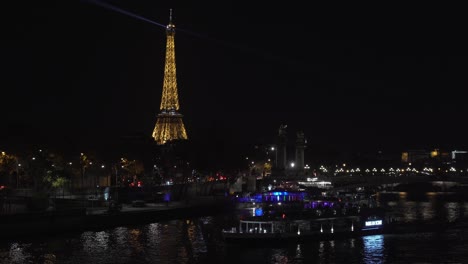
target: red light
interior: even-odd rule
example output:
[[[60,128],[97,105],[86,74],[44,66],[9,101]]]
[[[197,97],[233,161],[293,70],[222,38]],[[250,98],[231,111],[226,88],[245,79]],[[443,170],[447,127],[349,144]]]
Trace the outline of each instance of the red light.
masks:
[[[141,183],[142,182],[138,181],[137,186],[140,187],[141,187]]]
[[[286,216],[283,212],[282,217],[284,220]]]

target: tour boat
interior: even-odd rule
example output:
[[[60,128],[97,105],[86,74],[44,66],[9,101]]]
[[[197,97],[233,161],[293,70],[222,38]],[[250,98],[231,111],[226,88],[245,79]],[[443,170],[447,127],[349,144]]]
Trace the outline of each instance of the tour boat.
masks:
[[[348,238],[383,233],[387,221],[384,216],[376,214],[370,215],[361,215],[328,217],[322,217],[307,219],[278,219],[270,220],[259,217],[255,217],[239,220],[239,225],[230,229],[221,231],[224,239],[228,243],[236,242],[241,243],[247,243],[251,242],[261,246],[264,243],[304,242],[309,241],[331,240],[343,238]]]

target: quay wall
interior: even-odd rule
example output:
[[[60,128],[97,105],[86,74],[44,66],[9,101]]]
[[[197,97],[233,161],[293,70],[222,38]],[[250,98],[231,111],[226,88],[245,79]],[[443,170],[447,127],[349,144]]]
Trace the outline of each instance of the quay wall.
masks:
[[[213,197],[202,197],[188,201],[172,202],[151,207],[150,206],[138,208],[129,207],[125,207],[120,211],[114,213],[108,212],[107,207],[99,208],[82,208],[66,210],[34,212],[30,212],[11,214],[5,214],[0,216],[0,240],[12,238],[25,237],[32,237],[40,235],[51,235],[72,232],[81,232],[91,230],[101,230],[121,226],[150,223],[161,221],[213,215],[224,213],[234,209],[234,206],[230,200]]]

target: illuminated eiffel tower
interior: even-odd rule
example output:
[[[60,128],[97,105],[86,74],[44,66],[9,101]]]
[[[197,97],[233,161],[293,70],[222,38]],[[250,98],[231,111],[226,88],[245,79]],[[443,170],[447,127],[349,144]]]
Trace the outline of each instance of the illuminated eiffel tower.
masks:
[[[158,145],[163,145],[172,141],[179,140],[186,140],[188,139],[182,118],[184,116],[178,112],[179,108],[178,91],[177,87],[175,53],[175,26],[172,21],[172,8],[170,11],[170,18],[169,23],[166,27],[166,32],[167,38],[165,63],[164,78],[161,103],[160,106],[160,112],[157,116],[157,120],[153,131],[152,136]]]

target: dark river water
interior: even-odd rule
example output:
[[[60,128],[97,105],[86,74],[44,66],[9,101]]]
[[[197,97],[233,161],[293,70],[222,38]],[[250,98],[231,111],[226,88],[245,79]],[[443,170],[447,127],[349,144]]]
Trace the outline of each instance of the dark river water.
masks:
[[[453,229],[442,232],[432,232],[366,236],[360,238],[313,242],[304,244],[290,244],[283,247],[271,247],[259,245],[252,247],[227,245],[222,241],[220,231],[236,218],[237,213],[232,215],[221,215],[154,223],[143,225],[119,227],[106,230],[71,234],[64,234],[57,236],[4,241],[0,245],[0,263],[71,263],[75,264],[94,263],[236,263],[244,264],[249,263],[468,263],[468,228]],[[423,199],[411,200],[405,195],[399,194],[394,197],[385,197],[380,200],[381,205],[393,209],[400,221],[410,222],[420,220],[443,219],[447,221],[455,221],[467,217],[468,201],[451,201],[432,194]]]

